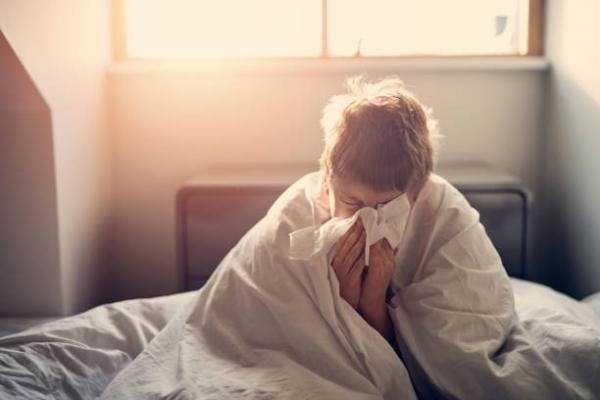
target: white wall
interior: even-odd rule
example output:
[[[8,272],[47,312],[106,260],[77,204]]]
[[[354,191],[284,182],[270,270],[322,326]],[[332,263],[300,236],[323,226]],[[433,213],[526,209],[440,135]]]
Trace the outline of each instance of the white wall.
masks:
[[[544,213],[549,225],[543,246],[548,250],[546,263],[556,287],[579,297],[600,289],[600,181],[598,174],[600,162],[600,4],[597,0],[553,0],[548,2],[546,37],[547,54],[553,65],[548,84],[548,100],[545,116],[548,122],[542,138],[545,147],[544,184],[546,190],[544,194]]]
[[[180,66],[162,67],[131,66],[112,68],[111,81],[115,143],[115,237],[112,270],[114,298],[157,295],[174,291],[176,286],[175,219],[175,194],[183,182],[208,163],[316,163],[322,144],[319,120],[322,108],[329,97],[342,91],[345,77],[362,72],[370,72],[368,77],[375,78],[395,73],[427,104],[433,107],[445,135],[440,160],[445,161],[483,160],[515,174],[536,190],[545,71],[489,66],[469,67],[429,68],[425,65],[407,68],[406,64],[382,61],[369,63],[327,63],[307,61],[285,65],[264,63],[248,64],[241,67]]]
[[[110,59],[109,1],[93,0],[2,0],[0,4],[0,27],[23,63],[51,109],[52,119],[59,231],[60,291],[54,295],[61,305],[60,313],[71,313],[85,309],[99,301],[101,294],[101,275],[105,267],[107,234],[109,227],[111,194],[109,140],[106,115],[106,87],[105,71]],[[29,274],[43,276],[42,271],[33,270]],[[22,265],[23,270],[37,268],[31,265]]]

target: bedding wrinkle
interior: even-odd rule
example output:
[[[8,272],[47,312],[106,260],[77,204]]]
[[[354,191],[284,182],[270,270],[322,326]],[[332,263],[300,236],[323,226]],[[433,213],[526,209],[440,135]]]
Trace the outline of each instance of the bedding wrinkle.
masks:
[[[14,335],[0,338],[0,399],[82,399],[97,398],[108,384],[124,367],[128,365],[165,325],[178,307],[184,306],[187,300],[191,299],[190,293],[151,299],[137,299],[96,307],[81,314],[56,320],[27,330]]]
[[[446,181],[434,173],[408,214],[398,214],[385,223],[401,237],[391,284],[393,305],[387,305],[401,359],[389,343],[339,295],[339,282],[329,262],[333,245],[359,215],[343,220],[334,220],[319,206],[322,172],[307,174],[284,192],[261,220],[227,254],[203,288],[176,301],[139,300],[93,310],[85,315],[0,340],[0,393],[32,394],[28,398],[44,398],[35,393],[55,393],[57,397],[116,399],[156,398],[217,400],[226,399],[417,399],[457,398],[462,399],[592,399],[600,397],[600,318],[587,306],[540,285],[509,278],[478,216],[461,194]],[[293,243],[293,233],[304,232],[306,241]],[[373,224],[380,233],[387,229]]]
[[[418,263],[406,263],[395,275],[398,300],[395,307],[390,309],[397,336],[403,344],[404,352],[412,355],[411,374],[440,388],[444,393],[457,398],[487,398],[489,390],[503,398],[577,398],[582,386],[598,388],[599,383],[586,381],[584,386],[577,379],[565,380],[560,370],[567,368],[579,377],[587,375],[573,361],[565,362],[544,347],[543,336],[539,333],[531,335],[518,318],[512,287],[498,255],[479,220],[479,214],[470,207],[462,195],[451,188],[438,188],[446,185],[442,178],[433,178],[430,182],[429,210],[420,210],[417,202],[413,214],[417,222],[427,212],[434,212],[437,225],[424,237],[415,229],[404,238],[408,246],[416,242],[421,248],[425,239],[427,252]],[[588,351],[583,361],[600,376],[598,363],[590,364],[593,353],[600,357],[600,349],[592,347],[589,338],[581,343]],[[573,342],[574,332],[559,333],[560,341],[551,345],[559,352],[564,351],[564,343]],[[564,310],[556,311],[557,319],[564,320]],[[446,204],[433,208],[436,198]],[[406,266],[414,266],[415,272],[407,271]],[[426,379],[416,370],[421,370],[427,375]],[[569,353],[582,353],[574,348]],[[544,332],[550,327],[542,324]],[[464,372],[457,368],[468,368]]]
[[[406,370],[389,344],[364,321],[339,295],[339,287],[328,264],[326,252],[308,260],[290,260],[289,233],[312,226],[321,219],[313,199],[308,197],[316,189],[320,175],[309,174],[290,187],[272,206],[265,217],[246,234],[222,261],[209,281],[190,306],[192,310],[189,315],[173,321],[149,344],[148,349],[167,369],[193,376],[193,388],[206,399],[239,398],[341,399],[412,399],[416,398]],[[154,382],[158,374],[156,366],[142,357],[132,361],[111,383],[103,394],[104,398],[131,398],[138,394],[150,396],[164,386],[173,387],[172,372]],[[143,385],[132,385],[131,377],[142,376]],[[205,368],[196,368],[200,361]]]

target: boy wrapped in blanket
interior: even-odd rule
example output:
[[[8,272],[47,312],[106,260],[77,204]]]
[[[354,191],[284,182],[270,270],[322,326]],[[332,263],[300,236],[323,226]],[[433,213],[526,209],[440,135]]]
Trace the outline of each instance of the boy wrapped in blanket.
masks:
[[[582,374],[574,380],[568,367],[563,368],[551,359],[558,353],[537,345],[517,320],[510,280],[475,211],[452,185],[432,172],[436,137],[435,124],[428,110],[394,78],[371,83],[359,77],[349,81],[349,93],[330,98],[321,121],[326,140],[319,171],[304,176],[285,191],[265,215],[228,254],[188,307],[181,309],[151,343],[107,388],[102,398],[239,399],[401,399],[428,398],[588,398],[598,378]],[[595,358],[581,355],[577,362],[592,366]]]

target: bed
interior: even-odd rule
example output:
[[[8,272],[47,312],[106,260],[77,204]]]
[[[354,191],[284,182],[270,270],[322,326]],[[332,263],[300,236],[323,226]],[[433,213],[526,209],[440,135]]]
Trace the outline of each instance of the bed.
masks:
[[[176,201],[178,238],[180,293],[147,299],[134,299],[103,305],[74,316],[54,320],[26,319],[0,319],[0,398],[60,398],[93,398],[99,396],[112,379],[142,351],[178,310],[192,300],[220,260],[246,230],[256,222],[287,184],[305,171],[305,165],[274,170],[244,168],[243,174],[227,168],[213,169],[187,184],[179,191]],[[481,219],[490,237],[496,246],[512,279],[518,313],[523,320],[535,319],[537,310],[550,307],[554,313],[569,315],[596,311],[600,316],[600,292],[579,302],[542,285],[527,281],[527,249],[529,192],[510,176],[483,167],[461,166],[445,170],[445,174],[463,193],[480,213]]]

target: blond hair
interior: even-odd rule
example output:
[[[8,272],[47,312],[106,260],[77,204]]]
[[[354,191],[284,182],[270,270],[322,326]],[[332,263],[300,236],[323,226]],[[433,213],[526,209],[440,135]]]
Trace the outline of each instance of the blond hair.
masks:
[[[393,190],[405,191],[414,188],[420,188],[426,181],[434,166],[434,156],[439,136],[436,122],[432,117],[431,110],[419,102],[414,95],[407,90],[401,80],[395,77],[386,78],[377,82],[367,82],[362,75],[347,80],[348,93],[332,97],[324,108],[321,123],[324,133],[325,146],[320,159],[320,166],[327,176],[340,176],[352,179],[378,192]]]

